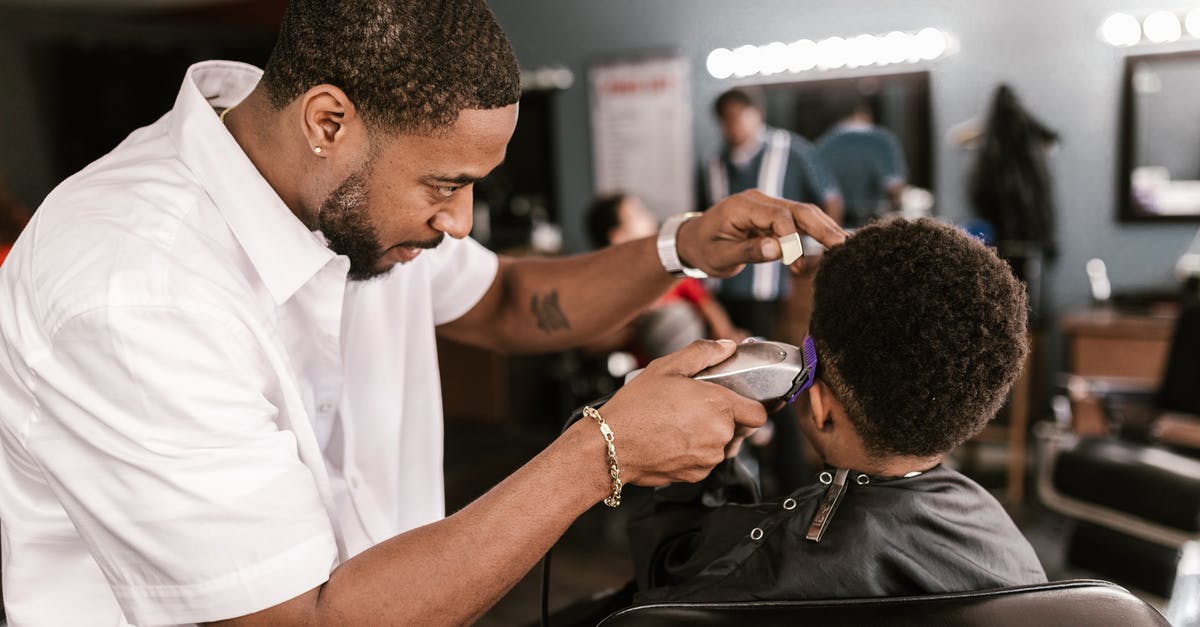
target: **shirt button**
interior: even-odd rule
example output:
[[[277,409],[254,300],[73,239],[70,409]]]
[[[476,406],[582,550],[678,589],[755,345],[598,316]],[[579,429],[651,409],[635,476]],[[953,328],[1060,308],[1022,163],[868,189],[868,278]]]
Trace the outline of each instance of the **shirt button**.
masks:
[[[356,474],[349,477],[349,483],[351,488],[356,490],[359,488],[360,482]]]
[[[333,404],[329,402],[323,402],[318,405],[318,411],[323,414],[327,414],[332,412],[334,408]]]

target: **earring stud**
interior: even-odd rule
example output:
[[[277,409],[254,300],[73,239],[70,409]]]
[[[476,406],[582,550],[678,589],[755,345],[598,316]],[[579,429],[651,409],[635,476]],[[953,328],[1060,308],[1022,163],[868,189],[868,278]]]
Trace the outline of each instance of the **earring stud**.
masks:
[[[319,154],[323,153],[322,152],[322,148],[319,146],[314,146],[313,149],[314,153]]]

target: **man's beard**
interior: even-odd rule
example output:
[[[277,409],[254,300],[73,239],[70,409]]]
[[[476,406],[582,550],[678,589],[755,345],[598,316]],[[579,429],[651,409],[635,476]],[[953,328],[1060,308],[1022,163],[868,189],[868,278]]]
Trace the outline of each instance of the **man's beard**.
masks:
[[[369,165],[342,182],[323,202],[318,215],[318,226],[328,243],[329,248],[338,254],[347,256],[350,262],[349,279],[355,281],[364,281],[382,276],[390,272],[393,266],[380,267],[380,261],[389,249],[385,250],[368,218],[366,176],[370,171]],[[444,238],[444,232],[435,237],[424,241],[406,241],[391,247],[418,248],[424,249],[435,248]]]

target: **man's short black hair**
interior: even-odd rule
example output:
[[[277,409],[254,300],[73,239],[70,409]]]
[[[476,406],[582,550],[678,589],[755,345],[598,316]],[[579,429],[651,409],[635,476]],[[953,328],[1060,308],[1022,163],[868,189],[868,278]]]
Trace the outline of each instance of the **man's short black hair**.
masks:
[[[873,115],[874,111],[869,97],[860,93],[856,90],[834,94],[827,101],[827,106],[836,120],[842,120],[863,111]]]
[[[713,111],[717,118],[722,118],[726,107],[733,104],[741,105],[753,108],[757,110],[762,111],[757,92],[753,92],[744,88],[732,88],[720,94],[714,102]]]
[[[1009,267],[983,244],[959,230],[926,218],[913,221],[888,219],[863,228],[825,254],[815,280],[811,333],[818,351],[818,376],[843,404],[870,454],[928,457],[943,454],[979,432],[997,412],[1025,362],[1027,313],[1026,292]]]
[[[619,214],[620,207],[627,197],[626,193],[616,193],[596,198],[590,205],[585,215],[587,233],[594,248],[604,248],[610,244],[610,232],[620,224],[621,218]]]
[[[367,123],[391,132],[430,134],[451,126],[462,109],[495,109],[516,103],[520,95],[518,65],[508,40],[484,0],[292,0],[287,7],[274,50],[266,65],[262,81],[273,105],[279,109],[319,83],[336,85],[349,96]]]

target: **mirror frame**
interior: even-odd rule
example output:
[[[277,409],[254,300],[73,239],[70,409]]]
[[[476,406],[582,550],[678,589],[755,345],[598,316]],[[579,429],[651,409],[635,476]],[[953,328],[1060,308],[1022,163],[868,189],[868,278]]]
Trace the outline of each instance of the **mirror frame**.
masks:
[[[1143,61],[1193,58],[1200,66],[1200,50],[1186,50],[1173,52],[1130,55],[1125,57],[1123,74],[1121,100],[1119,156],[1117,164],[1118,221],[1123,222],[1154,223],[1193,223],[1200,222],[1200,210],[1190,215],[1158,215],[1141,212],[1134,204],[1131,192],[1131,180],[1137,136],[1135,125],[1135,96],[1133,86],[1133,76],[1135,64]]]

